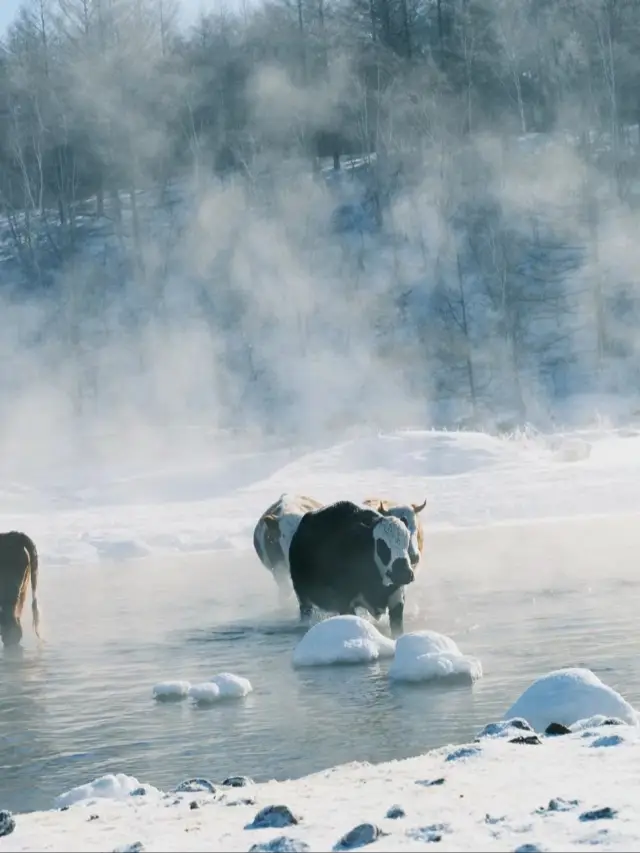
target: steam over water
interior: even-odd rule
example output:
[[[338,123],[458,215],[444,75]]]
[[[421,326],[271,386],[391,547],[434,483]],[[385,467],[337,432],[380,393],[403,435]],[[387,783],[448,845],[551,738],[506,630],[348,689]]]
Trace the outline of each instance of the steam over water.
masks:
[[[162,788],[194,774],[219,779],[234,772],[260,780],[297,776],[349,760],[377,761],[408,756],[442,744],[467,740],[487,721],[500,716],[533,678],[557,666],[587,665],[634,704],[640,704],[640,639],[636,630],[640,583],[636,567],[640,536],[637,518],[615,518],[488,528],[430,535],[423,573],[408,595],[408,631],[428,627],[455,637],[463,652],[480,657],[486,676],[473,686],[392,686],[385,677],[388,664],[293,671],[290,656],[300,635],[294,607],[278,612],[274,584],[253,553],[141,561],[42,572],[42,599],[46,616],[47,646],[39,656],[28,632],[23,659],[0,659],[0,805],[12,809],[47,808],[64,789],[108,772],[124,771]],[[246,699],[199,710],[188,702],[156,706],[151,697],[152,684],[163,679],[204,680],[225,669],[250,678],[255,690]]]

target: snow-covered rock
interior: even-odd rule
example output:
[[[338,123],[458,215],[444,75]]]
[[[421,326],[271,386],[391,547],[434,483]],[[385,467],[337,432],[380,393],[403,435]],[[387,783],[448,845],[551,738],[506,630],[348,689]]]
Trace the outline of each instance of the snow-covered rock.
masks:
[[[293,655],[293,663],[295,667],[341,664],[367,663],[395,654],[395,642],[382,634],[368,620],[352,615],[341,615],[328,618],[312,626],[295,648]]]
[[[397,681],[418,682],[451,677],[466,678],[472,681],[482,677],[482,666],[478,659],[463,654],[453,639],[437,632],[428,630],[406,633],[397,640],[395,656],[388,673],[390,679]]]
[[[638,725],[639,720],[637,712],[617,691],[602,682],[591,670],[584,668],[566,668],[553,671],[539,678],[529,686],[503,716],[506,720],[516,717],[525,719],[536,731],[541,732],[552,722],[570,726],[578,721],[599,715],[607,717],[615,717],[629,724]]]

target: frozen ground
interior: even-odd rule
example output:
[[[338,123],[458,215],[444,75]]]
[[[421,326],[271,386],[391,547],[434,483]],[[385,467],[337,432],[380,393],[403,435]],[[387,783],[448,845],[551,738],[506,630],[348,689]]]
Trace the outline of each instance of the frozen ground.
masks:
[[[630,432],[597,430],[569,435],[498,438],[479,433],[412,430],[388,434],[368,435],[306,452],[280,448],[257,452],[220,453],[214,436],[209,449],[204,438],[198,456],[171,467],[154,464],[146,467],[137,456],[120,465],[80,468],[71,464],[21,479],[21,470],[7,470],[7,460],[3,460],[0,494],[0,524],[4,529],[19,528],[29,530],[46,556],[47,565],[159,556],[250,547],[253,527],[260,512],[283,491],[303,491],[327,501],[343,497],[359,499],[372,492],[416,500],[428,497],[426,515],[430,529],[593,514],[640,511],[640,436]]]

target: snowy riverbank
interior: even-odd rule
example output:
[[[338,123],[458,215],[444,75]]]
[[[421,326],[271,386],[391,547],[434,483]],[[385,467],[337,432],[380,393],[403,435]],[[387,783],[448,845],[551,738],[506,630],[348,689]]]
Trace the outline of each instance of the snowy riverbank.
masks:
[[[129,776],[110,776],[60,795],[52,811],[6,817],[0,824],[8,834],[0,839],[0,853],[15,851],[306,851],[348,850],[370,845],[378,851],[416,850],[436,841],[442,850],[570,851],[594,844],[606,850],[640,850],[640,779],[637,774],[640,740],[636,711],[587,669],[555,671],[533,683],[504,715],[509,722],[489,724],[470,745],[441,748],[415,758],[376,765],[349,764],[296,780],[255,784],[243,777],[211,783],[206,780],[186,781],[166,793]],[[536,718],[539,734],[534,733],[514,709]]]

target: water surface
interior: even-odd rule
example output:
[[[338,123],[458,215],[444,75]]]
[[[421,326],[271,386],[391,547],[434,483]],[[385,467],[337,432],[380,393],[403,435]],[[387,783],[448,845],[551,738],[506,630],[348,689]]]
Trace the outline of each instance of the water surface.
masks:
[[[464,652],[480,657],[486,675],[473,686],[403,686],[387,682],[388,662],[366,666],[293,670],[290,656],[300,636],[294,608],[278,611],[274,584],[253,553],[208,555],[49,570],[42,555],[41,588],[46,648],[38,654],[28,626],[21,660],[0,656],[0,808],[23,810],[51,807],[56,794],[108,772],[125,772],[163,788],[195,774],[216,780],[231,774],[246,774],[258,780],[294,777],[350,760],[378,761],[415,755],[431,747],[469,740],[485,722],[500,716],[535,677],[557,666],[586,665],[640,708],[640,635],[636,626],[640,592],[640,516],[508,526],[430,534],[423,573],[408,595],[407,631],[429,627],[454,637]],[[166,679],[205,680],[223,670],[249,677],[255,690],[244,700],[199,709],[190,703],[156,704],[151,697],[153,683]]]

